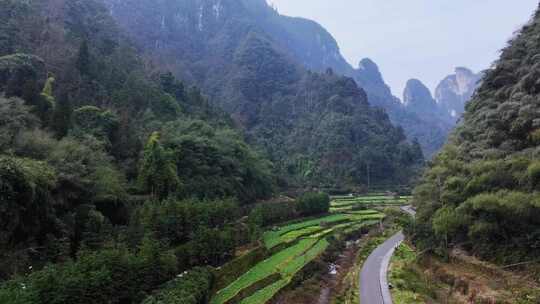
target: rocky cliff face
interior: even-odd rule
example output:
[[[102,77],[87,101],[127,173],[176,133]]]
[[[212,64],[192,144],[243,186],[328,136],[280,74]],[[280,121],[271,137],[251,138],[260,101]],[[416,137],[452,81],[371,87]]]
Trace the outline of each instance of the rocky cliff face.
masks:
[[[368,58],[366,58],[359,63],[358,68],[353,71],[352,76],[359,85],[366,91],[370,104],[384,109],[388,114],[393,123],[402,127],[405,133],[409,139],[417,139],[421,146],[425,155],[429,158],[443,145],[449,132],[454,125],[446,120],[438,119],[438,114],[428,112],[433,109],[433,99],[430,93],[424,89],[424,96],[417,101],[414,101],[410,98],[407,99],[416,106],[408,107],[398,98],[393,95],[389,87],[385,82],[381,73],[375,62]],[[422,106],[417,104],[422,100],[428,100],[429,106],[422,110]],[[417,93],[413,98],[418,99]]]
[[[418,138],[424,143],[426,156],[432,157],[445,142],[448,135],[455,125],[444,111],[442,111],[433,97],[429,89],[418,79],[412,79],[407,82],[403,95],[403,105],[404,111],[407,115],[402,118],[406,124],[411,126],[410,131],[412,135]]]
[[[436,102],[428,88],[418,79],[410,79],[407,83],[403,95],[403,102],[405,106],[408,110],[420,115],[437,115],[439,110]]]
[[[367,93],[371,104],[381,107],[388,111],[397,109],[400,105],[399,99],[392,95],[390,87],[385,82],[377,64],[369,58],[365,58],[360,61],[357,68],[353,71],[352,76],[355,80]]]
[[[471,70],[463,67],[457,67],[454,75],[450,75],[443,80],[437,87],[435,93],[435,97],[440,108],[455,120],[459,119],[462,115],[466,104],[472,97],[477,87],[479,86],[482,75],[473,73]]]

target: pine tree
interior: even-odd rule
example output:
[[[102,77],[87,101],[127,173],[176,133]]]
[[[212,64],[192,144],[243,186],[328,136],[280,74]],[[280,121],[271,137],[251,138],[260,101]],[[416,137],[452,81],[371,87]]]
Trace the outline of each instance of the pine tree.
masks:
[[[150,138],[144,149],[144,153],[141,167],[139,175],[139,184],[144,190],[150,192],[155,197],[159,199],[163,199],[177,191],[180,184],[175,164],[171,160],[170,153],[168,153],[160,143],[160,135],[158,132],[154,132],[150,137]]]

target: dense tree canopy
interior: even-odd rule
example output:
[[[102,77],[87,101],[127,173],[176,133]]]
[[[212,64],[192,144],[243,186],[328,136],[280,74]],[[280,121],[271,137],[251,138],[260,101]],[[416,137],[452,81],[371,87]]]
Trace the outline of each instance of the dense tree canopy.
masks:
[[[422,160],[420,151],[405,138],[402,130],[391,125],[385,113],[369,106],[364,92],[350,79],[329,73],[321,74],[308,72],[292,63],[269,38],[252,31],[241,36],[229,58],[234,67],[226,73],[215,73],[203,87],[225,91],[209,99],[196,87],[186,85],[171,73],[133,46],[110,16],[111,11],[100,0],[30,1],[0,0],[0,128],[0,303],[134,303],[167,301],[190,293],[195,303],[204,302],[212,284],[212,275],[198,266],[219,266],[233,258],[237,248],[257,239],[264,226],[299,216],[328,212],[328,195],[316,194],[276,205],[259,202],[274,195],[276,174],[295,185],[365,183],[365,179],[406,182]],[[187,270],[186,280],[162,285]],[[225,106],[234,119],[216,106]],[[291,208],[284,211],[271,210],[276,206]],[[152,293],[161,286],[162,292]]]
[[[63,262],[73,258],[78,263],[77,255],[80,250],[97,251],[123,242],[119,236],[143,200],[196,198],[220,200],[229,197],[248,205],[273,194],[273,176],[271,164],[247,145],[226,114],[210,104],[198,88],[187,86],[170,73],[154,71],[143,64],[143,59],[114,24],[109,11],[100,1],[83,1],[71,0],[59,3],[48,1],[0,1],[0,149],[0,184],[3,190],[0,205],[2,221],[0,228],[0,278],[27,271],[30,265],[38,269],[48,262]],[[188,257],[197,257],[182,267],[211,263],[216,265],[227,259],[236,244],[228,230],[222,231],[212,225],[191,230],[190,238],[197,235],[199,241],[189,245]],[[128,243],[135,244],[130,250],[135,251],[142,239],[153,228],[145,226],[143,235]],[[225,248],[206,249],[221,243]],[[210,241],[202,245],[203,235]]]
[[[326,213],[330,210],[330,199],[328,195],[324,193],[318,193],[312,192],[314,193],[305,193],[298,199],[297,204],[297,208],[300,214],[305,215],[303,216],[308,216]]]
[[[536,43],[540,28],[540,16],[538,12],[534,17],[510,43],[492,69],[487,72],[474,98],[467,106],[463,123],[454,133],[449,143],[433,161],[415,192],[415,200],[419,208],[418,224],[415,231],[417,242],[427,248],[445,248],[449,246],[461,246],[491,258],[496,258],[500,261],[518,261],[537,256],[540,242],[540,197],[538,185],[539,159],[538,141],[540,114],[536,76],[540,49]]]

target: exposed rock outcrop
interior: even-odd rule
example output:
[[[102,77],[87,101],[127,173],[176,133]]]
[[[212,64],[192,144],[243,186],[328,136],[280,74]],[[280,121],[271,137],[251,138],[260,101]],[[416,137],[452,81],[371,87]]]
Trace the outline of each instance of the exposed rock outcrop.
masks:
[[[435,98],[440,108],[451,116],[455,120],[459,119],[463,113],[466,104],[472,97],[476,89],[479,85],[482,75],[473,73],[469,68],[459,67],[455,69],[455,74],[447,76],[437,87],[435,91]]]
[[[411,111],[418,114],[423,115],[429,115],[438,114],[438,110],[436,101],[432,96],[429,90],[420,80],[416,79],[410,79],[407,83],[403,95],[403,102],[406,108]]]

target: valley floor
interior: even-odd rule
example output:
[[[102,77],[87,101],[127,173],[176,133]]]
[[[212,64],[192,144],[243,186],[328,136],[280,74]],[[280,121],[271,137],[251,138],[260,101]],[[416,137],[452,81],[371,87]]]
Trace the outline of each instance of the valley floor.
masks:
[[[532,269],[523,268],[519,271],[511,268],[504,269],[477,259],[461,251],[454,250],[447,262],[439,257],[423,253],[420,255],[411,244],[406,242],[398,247],[392,259],[388,276],[394,304],[416,304],[420,303],[463,304],[475,303],[536,304],[540,303],[540,281],[532,276]],[[276,304],[361,304],[358,290],[360,270],[370,254],[396,232],[400,229],[393,217],[394,213],[386,209],[391,214],[385,219],[383,227],[372,227],[371,231],[355,241],[351,241],[329,264],[335,266],[335,273],[331,272],[333,268],[321,270],[303,282],[285,289],[269,303]]]

